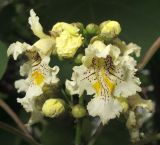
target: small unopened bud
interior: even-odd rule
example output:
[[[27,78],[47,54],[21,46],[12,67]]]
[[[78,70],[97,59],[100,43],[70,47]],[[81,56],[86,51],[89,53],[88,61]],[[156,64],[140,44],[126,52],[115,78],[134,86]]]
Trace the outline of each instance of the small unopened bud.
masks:
[[[42,109],[42,113],[47,117],[51,117],[51,118],[55,117],[59,115],[65,111],[65,106],[64,108],[65,102],[61,99],[48,99],[48,101],[47,99],[43,105]]]
[[[113,38],[118,35],[119,35],[120,31],[121,33],[121,28],[120,24],[116,21],[109,21],[111,20],[103,22],[100,24],[101,35],[102,34],[103,35],[107,35],[105,36],[109,38]]]
[[[91,23],[92,24],[88,24],[86,27],[86,30],[88,34],[93,35],[95,35],[99,33],[99,26],[95,24]]]
[[[82,57],[85,55],[81,54],[78,54],[74,61],[76,64],[81,64],[82,62]]]
[[[85,116],[86,114],[86,109],[82,106],[78,104],[72,107],[72,114],[74,118],[81,118]]]

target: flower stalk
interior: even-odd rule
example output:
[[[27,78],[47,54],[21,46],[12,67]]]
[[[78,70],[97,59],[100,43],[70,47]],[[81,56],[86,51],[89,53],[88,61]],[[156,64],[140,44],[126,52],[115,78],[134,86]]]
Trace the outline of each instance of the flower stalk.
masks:
[[[75,145],[81,145],[81,132],[82,134],[81,129],[81,122],[82,120],[81,119],[77,119],[76,124],[77,122],[76,126],[76,130],[75,141]]]

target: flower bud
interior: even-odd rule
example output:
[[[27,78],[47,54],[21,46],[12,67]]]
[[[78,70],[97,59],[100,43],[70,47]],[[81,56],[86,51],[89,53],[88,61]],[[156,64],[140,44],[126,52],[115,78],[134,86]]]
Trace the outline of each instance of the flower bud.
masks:
[[[95,35],[99,33],[99,29],[98,25],[91,23],[92,24],[88,24],[86,27],[86,30],[88,34],[93,35]]]
[[[74,61],[76,64],[81,64],[82,62],[82,57],[85,55],[81,54],[78,54]]]
[[[81,118],[85,116],[86,114],[86,109],[82,106],[78,104],[72,107],[72,114],[74,118]]]
[[[111,20],[103,22],[100,24],[101,35],[102,34],[103,35],[107,35],[105,36],[109,38],[113,38],[118,35],[119,35],[120,31],[121,33],[121,28],[120,24],[116,21],[109,21]]]
[[[48,101],[47,99],[43,105],[42,109],[42,113],[47,117],[51,117],[51,118],[55,117],[59,115],[65,111],[65,106],[64,108],[65,102],[61,99],[48,99]]]
[[[58,34],[56,38],[56,51],[59,57],[67,58],[71,58],[74,57],[75,53],[77,52],[78,48],[80,48],[83,43],[83,38],[80,33],[79,34],[80,29],[74,25],[62,22],[55,24],[52,29],[52,33],[53,32]]]

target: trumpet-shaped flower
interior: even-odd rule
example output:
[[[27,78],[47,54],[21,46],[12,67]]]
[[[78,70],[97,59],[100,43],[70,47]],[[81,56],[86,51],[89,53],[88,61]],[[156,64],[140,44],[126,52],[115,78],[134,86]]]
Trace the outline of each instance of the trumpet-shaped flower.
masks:
[[[127,67],[126,63],[123,63],[126,54],[121,52],[120,48],[111,44],[107,45],[100,41],[95,41],[94,43],[89,45],[85,50],[85,55],[82,60],[83,60],[83,64],[79,66],[76,66],[72,69],[74,70],[72,77],[72,81],[66,80],[66,86],[72,95],[77,94],[82,95],[85,90],[89,96],[94,94],[94,99],[89,102],[88,107],[89,114],[93,116],[100,116],[101,120],[104,124],[108,122],[108,120],[114,118],[119,115],[122,110],[124,109],[121,101],[119,101],[118,97],[122,97],[126,98],[131,95],[133,95],[142,90],[139,86],[140,82],[135,75],[136,69],[132,70]],[[102,109],[95,109],[96,104]],[[108,114],[110,111],[110,115]]]
[[[36,112],[35,109],[35,99],[44,93],[44,87],[48,86],[52,86],[51,87],[57,84],[59,80],[57,77],[57,73],[59,72],[59,67],[57,66],[55,66],[52,68],[48,66],[50,59],[49,57],[46,57],[41,60],[41,61],[36,63],[32,63],[33,61],[34,60],[25,63],[20,69],[20,74],[23,76],[27,76],[27,78],[25,79],[21,79],[15,82],[15,87],[17,88],[18,92],[25,92],[26,94],[24,98],[18,98],[17,101],[22,104],[22,105],[27,112]]]

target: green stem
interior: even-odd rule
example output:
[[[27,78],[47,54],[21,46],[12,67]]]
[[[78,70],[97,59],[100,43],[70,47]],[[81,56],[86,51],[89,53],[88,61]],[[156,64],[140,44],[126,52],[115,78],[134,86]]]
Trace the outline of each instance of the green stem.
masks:
[[[81,145],[81,141],[82,127],[82,119],[77,119],[77,120],[76,124],[77,122],[76,126],[76,130],[75,141],[75,145]],[[81,96],[79,98],[79,103],[80,105],[84,105],[84,98],[85,97]]]
[[[69,100],[68,96],[63,89],[61,91],[66,101],[69,105],[72,105],[72,101]]]
[[[75,145],[80,145],[81,143],[81,120],[78,119],[77,121],[76,128],[75,142]]]

